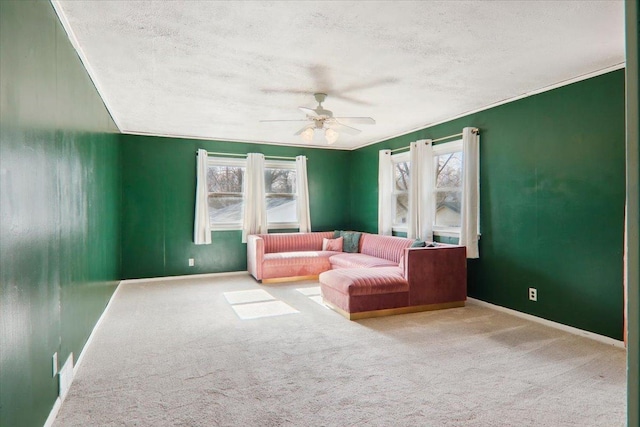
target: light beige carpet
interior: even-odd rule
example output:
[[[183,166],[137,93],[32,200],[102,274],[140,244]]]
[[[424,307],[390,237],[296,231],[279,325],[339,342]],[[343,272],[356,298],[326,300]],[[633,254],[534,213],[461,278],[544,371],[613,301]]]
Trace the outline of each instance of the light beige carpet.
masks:
[[[317,302],[317,283],[306,282],[261,286],[248,276],[193,278],[121,285],[83,360],[54,426],[537,426],[623,426],[625,422],[625,351],[479,306],[350,322]]]

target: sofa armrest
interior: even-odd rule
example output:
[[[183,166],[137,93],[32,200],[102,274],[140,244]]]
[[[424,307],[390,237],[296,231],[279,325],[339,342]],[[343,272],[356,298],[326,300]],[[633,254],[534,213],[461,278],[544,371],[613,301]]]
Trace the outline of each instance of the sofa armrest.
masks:
[[[262,280],[262,267],[264,256],[264,241],[259,235],[249,235],[247,238],[247,268],[249,273],[257,280]]]
[[[435,247],[411,248],[405,249],[404,261],[404,276],[409,284],[409,299],[410,305],[421,305],[463,301],[466,301],[467,290],[466,248],[462,246],[440,244]]]

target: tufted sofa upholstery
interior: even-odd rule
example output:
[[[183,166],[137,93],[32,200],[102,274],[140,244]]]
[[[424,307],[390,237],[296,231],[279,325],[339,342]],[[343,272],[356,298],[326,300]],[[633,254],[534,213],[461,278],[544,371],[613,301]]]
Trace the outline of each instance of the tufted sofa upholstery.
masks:
[[[248,271],[255,279],[263,282],[293,280],[303,278],[317,276],[322,272],[331,269],[329,258],[340,252],[322,251],[323,238],[333,238],[333,232],[312,232],[310,233],[280,233],[249,235],[247,239],[247,257]]]
[[[362,233],[357,253],[322,251],[323,238],[333,238],[333,232],[316,232],[312,233],[279,233],[248,236],[247,252],[249,273],[257,280],[264,282],[295,280],[319,277],[323,298],[333,308],[348,318],[353,319],[406,312],[463,306],[466,299],[466,251],[464,246],[437,244],[433,247],[412,248],[413,239]]]

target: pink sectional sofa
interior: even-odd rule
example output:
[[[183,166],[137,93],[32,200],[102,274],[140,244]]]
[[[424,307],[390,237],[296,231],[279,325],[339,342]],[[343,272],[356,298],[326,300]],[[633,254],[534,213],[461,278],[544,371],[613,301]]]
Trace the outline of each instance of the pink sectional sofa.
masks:
[[[310,233],[281,233],[254,235],[247,237],[248,271],[255,279],[264,283],[315,278],[319,279],[324,300],[335,310],[351,320],[368,317],[463,306],[466,300],[466,251],[463,246],[438,244],[432,247],[412,247],[413,239],[362,233],[357,253],[322,251],[323,238],[333,238],[334,232],[314,232]]]

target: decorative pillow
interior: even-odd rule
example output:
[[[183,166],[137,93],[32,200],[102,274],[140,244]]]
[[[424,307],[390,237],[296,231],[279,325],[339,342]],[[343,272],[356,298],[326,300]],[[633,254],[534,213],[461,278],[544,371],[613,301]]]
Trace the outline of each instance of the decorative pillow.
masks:
[[[333,238],[337,238],[342,236],[343,231],[341,230],[335,230],[334,233]]]
[[[426,247],[426,242],[420,239],[416,239],[411,246],[412,247]]]
[[[323,242],[322,249],[324,251],[335,251],[342,252],[343,250],[343,237],[338,237],[340,238],[331,239],[323,238]]]
[[[343,250],[344,252],[353,253],[358,253],[359,247],[359,243],[362,232],[342,231],[341,234],[344,239]]]

